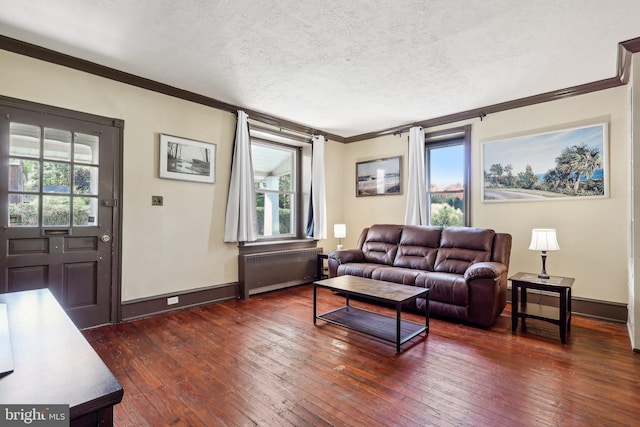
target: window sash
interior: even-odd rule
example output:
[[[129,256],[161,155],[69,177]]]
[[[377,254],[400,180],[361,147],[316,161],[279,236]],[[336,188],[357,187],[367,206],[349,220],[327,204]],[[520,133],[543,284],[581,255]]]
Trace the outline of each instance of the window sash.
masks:
[[[426,177],[427,189],[428,216],[430,225],[437,225],[432,222],[435,211],[432,201],[433,196],[444,196],[462,193],[462,220],[460,225],[468,226],[470,217],[469,211],[470,191],[470,126],[466,126],[461,128],[447,130],[440,132],[425,135],[426,142],[425,147],[425,153],[427,169]],[[432,181],[431,170],[431,151],[453,146],[462,146],[463,151],[462,156],[463,167],[462,189],[458,190],[431,190]]]

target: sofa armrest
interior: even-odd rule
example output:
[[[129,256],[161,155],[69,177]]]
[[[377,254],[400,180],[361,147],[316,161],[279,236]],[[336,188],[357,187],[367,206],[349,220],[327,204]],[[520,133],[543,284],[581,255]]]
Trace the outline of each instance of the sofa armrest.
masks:
[[[337,272],[338,266],[342,264],[354,262],[365,262],[364,252],[359,249],[347,249],[345,250],[334,250],[328,254],[329,274],[330,277],[337,277]]]
[[[506,305],[508,269],[506,265],[496,262],[481,262],[472,265],[467,270],[464,276],[469,288],[469,302],[468,321],[481,326],[488,327],[494,323]]]
[[[471,265],[465,272],[464,277],[467,282],[477,279],[494,279],[500,276],[507,273],[507,267],[503,264],[495,262],[480,262]]]

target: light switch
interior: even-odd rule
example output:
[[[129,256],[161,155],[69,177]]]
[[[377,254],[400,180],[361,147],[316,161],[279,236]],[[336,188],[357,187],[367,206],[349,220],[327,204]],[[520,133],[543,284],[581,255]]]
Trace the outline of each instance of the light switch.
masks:
[[[152,196],[152,206],[163,206],[163,196]]]

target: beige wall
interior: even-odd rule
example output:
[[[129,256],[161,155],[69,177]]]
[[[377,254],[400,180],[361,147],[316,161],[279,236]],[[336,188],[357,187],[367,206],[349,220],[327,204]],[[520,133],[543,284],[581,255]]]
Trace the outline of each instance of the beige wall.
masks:
[[[561,251],[548,254],[547,271],[551,274],[575,277],[574,296],[606,301],[628,303],[627,254],[628,243],[629,141],[628,92],[626,86],[590,94],[489,115],[483,121],[477,120],[441,127],[436,130],[472,124],[472,160],[471,225],[490,228],[513,235],[513,244],[510,273],[521,271],[539,272],[541,265],[540,253],[527,250],[532,228],[557,228]],[[482,171],[480,155],[482,142],[507,136],[539,132],[572,126],[604,121],[609,122],[610,197],[605,199],[529,202],[481,203],[481,187]],[[388,136],[346,145],[343,158],[345,174],[344,216],[348,229],[347,246],[355,245],[361,228],[373,223],[404,223],[405,196],[354,197],[355,162],[402,154],[405,180],[406,176],[407,132],[399,136]]]
[[[237,246],[222,242],[235,116],[231,114],[0,50],[0,94],[124,120],[124,169],[122,291],[123,301],[237,281]],[[562,251],[549,254],[548,266],[549,273],[576,277],[574,296],[623,303],[628,301],[627,265],[629,193],[629,125],[627,88],[619,88],[490,115],[483,120],[451,124],[448,128],[472,123],[472,187],[471,212],[472,224],[511,233],[515,237],[510,271],[539,271],[540,255],[527,250],[531,227],[556,227]],[[485,204],[480,202],[480,148],[482,142],[500,137],[560,128],[570,125],[588,123],[603,119],[609,122],[610,194],[609,199]],[[326,155],[328,240],[319,243],[328,251],[335,246],[332,225],[340,221],[347,224],[346,247],[353,246],[362,228],[373,223],[404,223],[405,194],[396,196],[355,197],[355,162],[403,155],[403,171],[406,179],[407,133],[400,136],[388,136],[350,144],[327,142]],[[158,133],[165,133],[217,143],[216,184],[210,185],[158,179]],[[151,195],[164,195],[165,207],[151,207]]]
[[[233,114],[195,104],[0,50],[0,94],[26,100],[124,120],[124,191],[122,203],[123,210],[122,301],[237,281],[237,244],[223,244],[224,221],[235,121]],[[214,185],[158,179],[158,136],[160,132],[217,144],[216,181]],[[164,196],[164,207],[151,207],[151,195]]]

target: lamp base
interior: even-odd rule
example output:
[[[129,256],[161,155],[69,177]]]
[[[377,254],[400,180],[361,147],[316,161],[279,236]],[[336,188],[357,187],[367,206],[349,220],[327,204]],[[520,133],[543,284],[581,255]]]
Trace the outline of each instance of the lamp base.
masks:
[[[540,274],[539,273],[538,278],[543,279],[548,279],[551,277],[547,274],[546,269],[546,251],[542,251],[542,255],[541,253],[542,259],[542,270]]]
[[[343,249],[343,245],[342,244],[338,244],[337,246],[337,250],[341,250]]]

